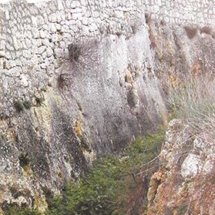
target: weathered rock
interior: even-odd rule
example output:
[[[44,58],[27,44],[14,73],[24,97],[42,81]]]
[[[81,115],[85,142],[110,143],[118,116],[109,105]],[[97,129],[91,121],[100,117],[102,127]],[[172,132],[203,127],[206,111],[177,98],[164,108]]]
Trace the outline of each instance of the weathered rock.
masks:
[[[198,214],[202,211],[207,214],[213,215],[213,205],[208,203],[214,200],[214,191],[213,187],[214,179],[213,172],[215,159],[208,156],[211,150],[209,146],[211,144],[206,141],[207,138],[204,134],[205,130],[201,133],[197,132],[192,127],[187,125],[181,120],[174,120],[170,122],[166,135],[166,141],[160,155],[160,162],[162,167],[159,171],[155,173],[151,179],[148,195],[148,201],[149,201],[147,214],[190,214],[188,213]],[[200,148],[193,148],[193,144],[204,146]],[[214,152],[214,145],[213,150]]]
[[[209,1],[197,1],[195,9],[193,3],[186,0],[184,5],[179,0],[171,1],[99,1],[98,2],[85,0],[77,1],[59,0],[38,2],[34,4],[29,4],[30,0],[20,2],[16,1],[1,6],[0,17],[1,57],[0,89],[1,111],[0,131],[2,135],[0,186],[4,188],[0,196],[0,204],[12,202],[23,203],[33,206],[31,199],[35,199],[35,206],[44,209],[45,205],[42,187],[58,192],[66,180],[79,175],[93,159],[111,153],[120,153],[127,144],[135,137],[146,134],[147,130],[153,130],[161,123],[165,124],[167,112],[160,85],[160,81],[164,90],[168,95],[167,83],[171,81],[173,85],[177,85],[178,76],[188,69],[198,75],[203,68],[202,61],[206,62],[205,55],[213,62],[213,53],[207,49],[213,50],[213,31],[202,26],[199,32],[197,27],[191,29],[177,24],[191,23],[192,25],[214,23],[211,11],[204,8],[211,8]],[[199,168],[206,176],[211,170],[211,163],[208,158],[202,165],[202,156],[192,152],[188,155],[176,155],[179,150],[186,148],[187,136],[186,130],[190,129],[178,122],[172,122],[172,126],[179,126],[175,134],[171,133],[171,127],[167,136],[167,142],[161,154],[161,159],[166,164],[165,168],[169,169],[179,161],[183,160],[182,170],[178,167],[183,176],[180,180],[185,181],[181,188],[184,192],[175,188],[170,176],[174,177],[174,171],[162,171],[154,175],[149,194],[151,214],[165,214],[163,207],[170,211],[179,204],[178,200],[165,203],[163,197],[160,193],[168,187],[168,198],[178,195],[183,197],[193,192],[186,190],[187,178],[194,180],[198,175]],[[29,156],[33,161],[23,166],[20,160],[21,155]],[[10,188],[15,187],[23,192],[16,199]],[[205,63],[207,71],[215,69],[213,64]],[[69,53],[68,45],[76,46],[75,53]],[[81,136],[87,140],[88,147],[81,145]],[[163,200],[158,207],[155,202],[160,194]],[[212,159],[213,147],[207,151]],[[152,19],[159,20],[151,25],[147,25]],[[200,143],[195,142],[196,148],[203,147]],[[195,211],[200,209],[196,200]],[[145,24],[145,10],[149,13],[147,17]],[[198,195],[194,195],[193,199],[199,199]],[[192,162],[191,168],[186,164]],[[197,65],[193,64],[197,58]],[[213,211],[211,206],[208,212]],[[41,198],[42,203],[37,200]]]
[[[128,29],[133,21],[123,17],[123,12],[115,13],[122,24],[118,25],[118,21],[112,21],[112,7],[105,14],[93,11],[88,19],[86,9],[87,2],[71,1],[68,8],[60,1],[52,1],[45,4],[29,4],[24,1],[20,4],[15,1],[4,8],[5,12],[9,11],[14,16],[10,25],[3,21],[2,26],[9,28],[10,32],[5,28],[7,35],[2,43],[2,51],[6,50],[8,54],[2,56],[2,90],[0,87],[1,110],[4,128],[0,126],[0,131],[8,139],[10,148],[6,148],[0,157],[1,165],[0,176],[2,180],[0,186],[5,186],[5,190],[0,196],[0,204],[14,203],[37,207],[44,211],[45,206],[43,189],[49,189],[55,192],[59,192],[65,182],[79,176],[93,160],[104,155],[114,153],[120,153],[134,137],[145,134],[149,130],[154,131],[158,125],[166,120],[166,108],[159,89],[159,84],[154,74],[147,29],[144,25],[139,24],[138,31],[131,36],[130,30],[123,30],[123,36],[115,33],[120,32],[123,24]],[[147,73],[146,62],[151,68],[150,78],[142,79]],[[97,29],[108,26],[109,30],[101,35]],[[145,21],[140,7],[141,13],[136,16],[140,23]],[[134,4],[129,4],[128,9],[133,13]],[[72,54],[68,49],[69,45],[74,47]],[[128,83],[125,76],[130,76],[132,81]],[[20,195],[15,198],[16,190],[20,190]],[[11,32],[18,32],[12,36]],[[41,202],[35,201],[41,198]],[[114,23],[109,24],[107,20]],[[123,10],[124,6],[119,6]]]

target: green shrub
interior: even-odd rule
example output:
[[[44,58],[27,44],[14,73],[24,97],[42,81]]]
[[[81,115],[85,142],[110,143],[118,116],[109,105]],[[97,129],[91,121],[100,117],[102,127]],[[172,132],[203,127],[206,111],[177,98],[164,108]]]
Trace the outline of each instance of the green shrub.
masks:
[[[32,209],[24,209],[20,207],[16,206],[12,206],[8,205],[6,209],[4,211],[4,215],[42,215],[41,213],[36,210]]]
[[[29,109],[33,106],[32,105],[31,101],[27,101],[27,100],[23,102],[23,106],[27,109]]]
[[[62,215],[66,214],[75,215],[121,215],[126,214],[126,205],[129,197],[129,193],[132,189],[136,189],[135,183],[139,183],[134,178],[143,164],[148,162],[158,154],[164,134],[160,133],[157,136],[149,135],[143,139],[139,138],[129,147],[125,151],[123,154],[124,158],[122,159],[112,156],[106,156],[99,160],[95,161],[93,165],[80,180],[78,183],[71,183],[67,184],[61,196],[57,196],[50,201],[49,202],[49,209],[46,214],[53,215]],[[137,210],[134,203],[133,210]]]
[[[36,107],[37,106],[42,106],[45,100],[44,98],[35,96]]]
[[[185,203],[182,204],[177,207],[177,213],[178,215],[182,215],[186,214],[186,213],[188,209],[188,205]]]
[[[14,108],[15,108],[17,112],[21,112],[24,111],[24,106],[22,101],[15,101],[14,104]]]
[[[68,47],[69,53],[69,57],[71,61],[75,61],[76,62],[78,61],[81,54],[81,47],[79,45],[75,44],[70,44]]]
[[[23,168],[29,165],[31,160],[28,155],[28,153],[21,153],[19,157],[19,162],[21,167]]]
[[[82,177],[78,184],[72,183],[67,184],[63,192],[62,197],[55,197],[49,206],[50,210],[47,214],[69,214],[74,215],[78,214],[101,215],[107,215],[112,214],[116,207],[117,207],[117,203],[115,199],[115,193],[117,188],[118,170],[119,161],[116,158],[106,157],[96,163],[93,168],[90,169],[86,175]]]
[[[25,100],[27,101],[23,101],[19,100],[20,101],[15,101],[14,104],[14,108],[15,108],[17,112],[21,112],[25,110],[23,109],[29,109],[33,106],[32,105],[31,101]]]
[[[53,193],[48,188],[44,187],[42,188],[48,204],[48,210],[46,211],[46,215],[123,215],[125,214],[130,215],[139,214],[140,211],[147,207],[147,182],[143,183],[143,178],[140,172],[144,170],[143,166],[157,156],[160,150],[161,144],[163,140],[163,132],[160,132],[156,135],[148,135],[144,138],[139,138],[125,150],[120,160],[117,156],[107,156],[95,161],[92,166],[76,183],[72,182],[65,185],[61,196],[53,196]],[[39,215],[40,213],[35,210],[20,209],[19,207],[12,205],[7,205],[4,211],[6,215]],[[27,153],[22,153],[19,157],[20,165],[24,167],[30,164],[30,159]],[[147,174],[150,179],[149,170]]]

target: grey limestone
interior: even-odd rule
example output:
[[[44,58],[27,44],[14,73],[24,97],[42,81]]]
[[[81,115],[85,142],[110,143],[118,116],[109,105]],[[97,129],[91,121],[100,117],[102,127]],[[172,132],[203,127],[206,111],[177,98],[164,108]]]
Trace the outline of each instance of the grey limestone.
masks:
[[[32,167],[36,178],[40,178],[41,184],[45,184],[49,187],[58,188],[62,185],[62,181],[71,178],[71,171],[79,175],[86,165],[87,160],[93,160],[98,156],[116,151],[120,152],[133,137],[146,133],[148,129],[161,120],[161,115],[165,115],[166,111],[163,99],[159,91],[159,85],[154,73],[148,74],[147,69],[148,63],[153,69],[153,63],[148,32],[148,27],[144,20],[146,12],[152,19],[161,20],[171,25],[178,24],[194,24],[202,26],[215,26],[215,17],[214,1],[190,0],[117,0],[52,0],[41,3],[29,3],[25,0],[20,1],[15,0],[0,6],[0,114],[6,118],[11,116],[11,120],[15,120],[17,125],[14,131],[17,135],[17,145],[13,147],[13,154],[16,160],[11,166],[18,162],[18,153],[24,149],[35,159],[35,166]],[[76,121],[79,121],[93,150],[89,152],[80,145],[80,137],[76,134],[74,129]],[[27,98],[31,99],[33,103],[32,108],[23,113],[16,113],[13,102],[17,100],[22,101]],[[80,55],[75,59],[71,59],[68,48],[69,44],[78,44]],[[21,180],[32,192],[32,187],[36,185],[30,180],[23,176]],[[1,159],[8,159],[8,155],[0,154],[0,166],[5,167],[5,163]],[[56,173],[57,169],[63,169],[63,179],[59,179]],[[65,165],[62,154],[69,157],[70,164]],[[15,175],[22,174],[20,166]],[[1,174],[1,181],[4,181],[5,174]],[[6,183],[11,184],[11,178]],[[61,87],[60,81],[65,84]]]

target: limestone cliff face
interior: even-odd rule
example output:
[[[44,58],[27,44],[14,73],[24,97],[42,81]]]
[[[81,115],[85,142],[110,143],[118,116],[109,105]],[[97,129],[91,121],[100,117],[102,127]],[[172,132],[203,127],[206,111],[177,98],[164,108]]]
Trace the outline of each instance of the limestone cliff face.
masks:
[[[215,68],[213,57],[215,52],[214,39],[214,31],[212,25],[202,24],[198,24],[200,25],[190,23],[178,24],[169,24],[164,21],[153,20],[149,13],[147,16],[147,22],[149,26],[149,32],[153,56],[154,56],[155,68],[155,72],[160,81],[167,96],[168,96],[170,86],[171,87],[176,87],[190,79],[198,78],[202,76],[206,76],[210,79],[213,79],[213,72]]]
[[[214,115],[214,108],[210,109],[214,103],[213,95],[214,83],[213,73],[215,64],[213,58],[215,49],[214,42],[214,33],[211,27],[206,25],[194,25],[190,24],[170,25],[162,21],[154,20],[147,16],[147,22],[149,25],[150,38],[152,49],[154,54],[155,72],[158,76],[161,83],[167,99],[171,117],[178,117],[170,122],[166,134],[166,139],[159,157],[160,161],[160,170],[154,173],[151,179],[148,192],[148,210],[146,214],[150,215],[155,214],[172,214],[176,215],[203,214],[214,214],[214,187],[213,183],[214,159],[214,131],[213,127]],[[176,106],[172,109],[171,99],[174,99]]]
[[[160,155],[160,162],[161,168],[152,176],[149,187],[148,196],[148,210],[146,214],[150,215],[155,214],[175,214],[179,215],[198,214],[207,214],[211,215],[214,214],[214,195],[214,173],[213,175],[214,167],[214,146],[212,141],[208,142],[209,135],[204,132],[196,132],[190,125],[186,125],[184,121],[177,119],[170,121],[166,136],[166,140]]]
[[[153,62],[150,50],[150,43],[143,10],[136,5],[125,3],[108,7],[101,4],[99,11],[96,4],[89,4],[84,1],[52,1],[38,5],[15,1],[2,6],[1,21],[2,25],[1,58],[1,108],[0,135],[1,139],[0,170],[0,202],[2,209],[8,204],[28,205],[26,206],[37,207],[41,210],[45,209],[44,192],[48,189],[58,193],[66,180],[75,180],[92,160],[106,154],[113,153],[120,153],[127,144],[134,138],[156,128],[156,124],[166,123],[166,109],[160,90],[159,83],[153,71]]]
[[[37,207],[41,210],[45,209],[46,205],[44,197],[45,192],[50,189],[55,192],[59,192],[66,180],[75,180],[93,160],[106,154],[113,153],[119,154],[128,143],[134,138],[156,128],[157,124],[166,124],[167,118],[166,101],[170,94],[170,89],[178,86],[187,77],[200,77],[205,72],[213,71],[214,34],[212,30],[207,24],[211,24],[214,16],[211,7],[211,1],[204,1],[198,0],[194,6],[191,1],[168,0],[152,1],[111,1],[66,0],[42,1],[36,4],[16,0],[0,6],[0,116],[0,204],[3,209],[7,203]],[[200,157],[191,148],[184,161],[183,153],[178,157],[181,142],[178,130],[173,136],[178,140],[174,141],[167,135],[167,141],[161,154],[162,169],[153,176],[148,196],[149,202],[148,214],[168,214],[180,210],[184,211],[188,214],[191,207],[197,213],[203,209],[192,203],[201,198],[196,194],[191,200],[192,189],[197,189],[198,183],[194,183],[187,189],[188,178],[196,176]],[[173,176],[181,171],[182,173],[176,184]],[[187,127],[182,123],[172,121],[179,124],[179,130]],[[189,206],[184,202],[190,197]],[[191,161],[192,165],[190,169],[186,167]],[[169,156],[173,158],[176,156],[176,160],[169,160]],[[169,169],[172,164],[175,171]],[[182,166],[177,163],[183,161]],[[172,128],[170,123],[170,134]],[[206,199],[204,205],[208,204]],[[206,195],[211,191],[207,190]]]

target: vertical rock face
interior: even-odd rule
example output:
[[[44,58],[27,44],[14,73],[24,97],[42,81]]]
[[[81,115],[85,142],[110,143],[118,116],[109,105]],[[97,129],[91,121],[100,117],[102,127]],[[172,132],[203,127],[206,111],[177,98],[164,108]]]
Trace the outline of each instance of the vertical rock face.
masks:
[[[166,140],[160,155],[160,163],[162,168],[152,176],[149,189],[148,196],[149,201],[147,214],[210,214],[210,215],[214,214],[214,205],[210,203],[214,201],[214,154],[213,156],[214,149],[214,145],[212,141],[208,142],[211,136],[207,131],[196,131],[191,125],[187,125],[184,121],[178,119],[170,121],[166,136]]]
[[[154,54],[155,66],[155,72],[161,82],[163,86],[164,91],[168,94],[168,90],[170,86],[175,87],[182,83],[185,83],[188,78],[193,79],[197,79],[201,77],[201,76],[205,76],[209,79],[213,79],[213,73],[215,66],[214,62],[213,57],[215,51],[214,40],[214,32],[212,26],[202,25],[197,25],[189,24],[179,25],[177,24],[171,25],[164,22],[150,20],[150,16],[147,20],[148,20],[151,45],[153,48],[152,50]]]
[[[147,22],[149,25],[149,35],[154,56],[155,68],[155,73],[161,82],[169,107],[172,117],[183,118],[170,121],[166,134],[166,140],[160,155],[160,163],[161,167],[159,171],[155,172],[151,179],[148,194],[148,210],[146,214],[150,215],[155,214],[214,214],[214,206],[208,202],[214,202],[213,176],[214,164],[214,131],[213,127],[214,115],[214,108],[210,109],[214,105],[213,92],[214,80],[213,76],[214,66],[213,54],[215,50],[214,43],[214,33],[211,27],[206,25],[181,24],[170,25],[163,21],[153,20],[149,15]]]
[[[14,1],[0,5],[0,161],[0,204],[3,209],[7,203],[39,207],[42,211],[46,206],[44,199],[44,194],[49,188],[58,193],[66,180],[76,179],[93,159],[111,153],[120,153],[123,149],[133,138],[144,134],[149,130],[154,130],[159,123],[165,124],[167,115],[163,95],[169,97],[169,87],[176,87],[186,76],[199,77],[207,70],[210,78],[214,67],[213,55],[214,49],[213,39],[214,34],[211,28],[206,25],[211,24],[214,17],[211,7],[211,1],[196,1],[196,5],[189,1],[128,1],[121,1],[111,0],[107,1],[67,0],[41,1]],[[202,157],[195,152],[188,154],[180,167],[176,166],[177,171],[181,168],[181,181],[175,184],[169,179],[167,174],[173,174],[164,168],[153,176],[149,193],[149,213],[154,214],[170,213],[175,207],[179,207],[179,203],[168,205],[164,210],[165,198],[175,195],[184,195],[175,188],[187,189],[183,180],[197,176]],[[162,198],[160,190],[166,192],[165,183],[172,183],[172,190],[167,190],[172,194]],[[168,152],[168,148],[162,152],[163,160],[168,163]],[[178,210],[189,210],[184,201]],[[203,165],[206,172],[210,168],[211,162]],[[156,202],[163,201],[158,208]],[[173,151],[180,148],[175,145]],[[196,211],[203,210],[195,206]],[[191,195],[186,190],[186,196]],[[199,22],[201,27],[196,26]]]
[[[1,168],[0,172],[1,182],[0,204],[3,209],[9,203],[37,207],[41,210],[45,209],[44,193],[48,190],[59,192],[65,181],[76,179],[93,159],[111,153],[120,153],[123,149],[133,138],[155,129],[157,124],[166,123],[166,111],[158,81],[154,73],[147,27],[145,23],[144,11],[140,5],[127,2],[121,3],[114,2],[102,3],[83,1],[51,1],[47,3],[31,4],[24,1],[15,1],[2,6],[0,15],[1,27],[1,47],[0,65],[1,69],[0,88],[1,108],[0,135],[1,139],[0,143],[1,151],[0,158]]]

